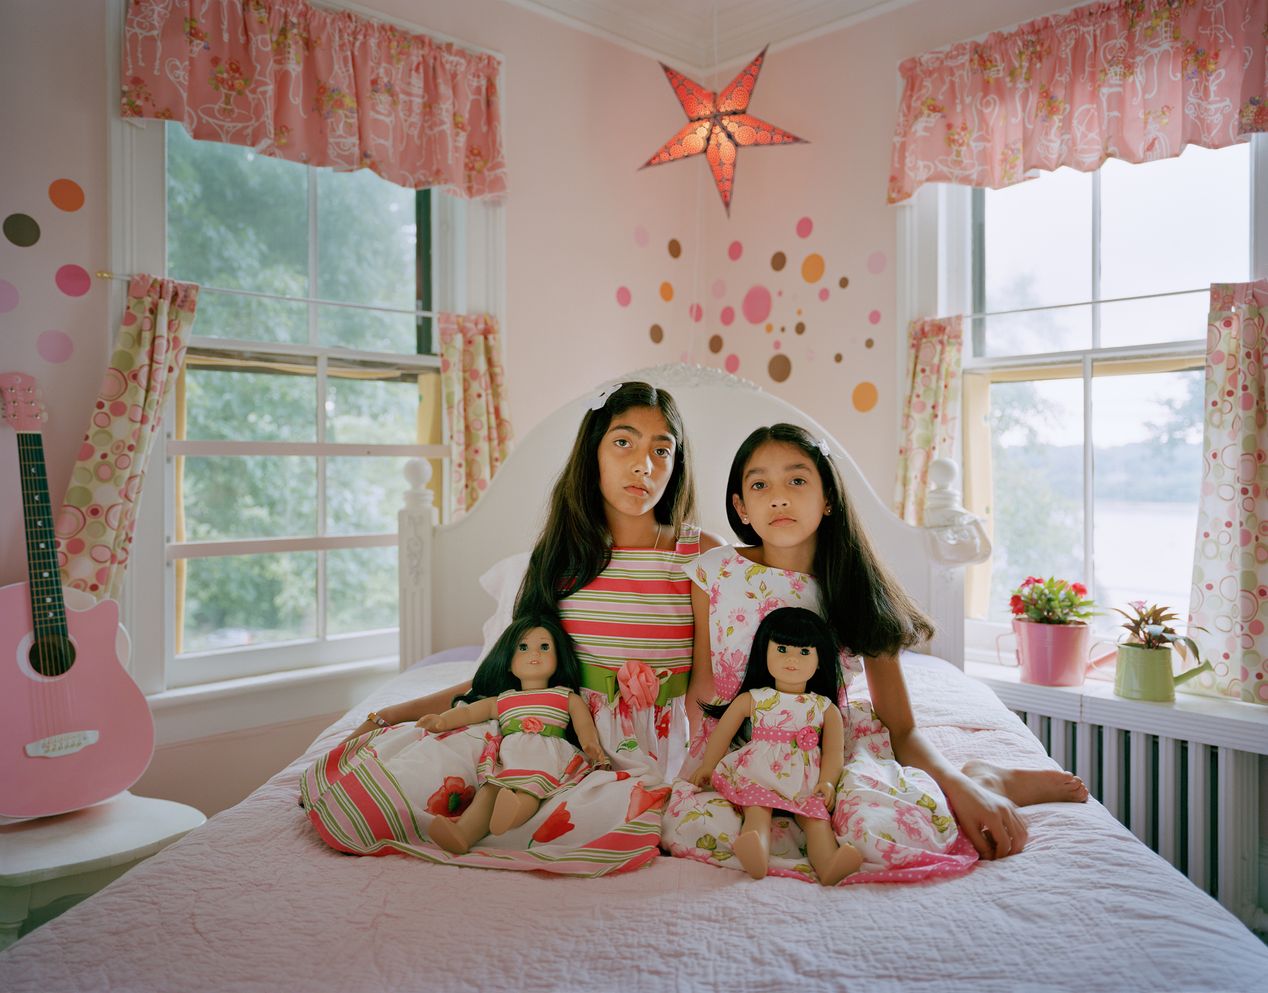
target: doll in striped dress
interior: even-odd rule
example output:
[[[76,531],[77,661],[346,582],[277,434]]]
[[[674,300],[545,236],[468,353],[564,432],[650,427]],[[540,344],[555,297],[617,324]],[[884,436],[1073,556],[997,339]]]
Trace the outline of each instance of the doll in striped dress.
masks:
[[[441,734],[497,718],[501,740],[482,764],[486,779],[468,808],[456,820],[435,817],[428,829],[431,840],[446,851],[462,855],[487,834],[500,835],[527,822],[537,811],[542,801],[581,779],[591,768],[610,765],[589,710],[578,694],[579,668],[570,639],[555,616],[529,613],[516,618],[491,649],[475,675],[471,691],[455,699],[456,706],[442,714],[425,716],[418,723],[428,733]],[[585,755],[568,739],[570,728]]]

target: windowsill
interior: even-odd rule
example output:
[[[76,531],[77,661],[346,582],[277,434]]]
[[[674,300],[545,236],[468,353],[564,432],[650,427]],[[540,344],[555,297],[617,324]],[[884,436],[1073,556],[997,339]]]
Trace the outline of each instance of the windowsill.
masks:
[[[1178,692],[1174,704],[1128,700],[1113,694],[1113,682],[1090,678],[1080,687],[1056,687],[1021,683],[1019,667],[981,661],[980,651],[967,653],[965,672],[993,690],[1010,709],[1036,712],[1050,717],[1166,736],[1268,756],[1268,708],[1250,703]]]

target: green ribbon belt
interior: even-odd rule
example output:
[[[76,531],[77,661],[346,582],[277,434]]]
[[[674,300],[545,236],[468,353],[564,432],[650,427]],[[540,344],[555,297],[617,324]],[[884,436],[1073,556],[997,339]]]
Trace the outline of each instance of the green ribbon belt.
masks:
[[[523,721],[519,719],[511,719],[502,723],[500,730],[503,735],[517,732],[528,733],[536,733],[543,736],[565,738],[565,728],[543,722],[541,729],[536,732],[525,732],[523,726]]]
[[[620,693],[616,671],[590,664],[581,664],[581,686],[604,695],[610,705]],[[683,671],[669,674],[668,678],[660,679],[660,689],[655,702],[655,706],[665,706],[672,700],[685,694],[688,684],[690,671]]]

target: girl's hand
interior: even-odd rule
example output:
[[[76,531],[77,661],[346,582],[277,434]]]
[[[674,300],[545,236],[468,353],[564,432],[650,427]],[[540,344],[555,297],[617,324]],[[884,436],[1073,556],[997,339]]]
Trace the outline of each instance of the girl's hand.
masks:
[[[823,800],[827,810],[832,813],[835,805],[835,794],[836,796],[835,784],[830,781],[825,780],[820,782],[815,786],[814,794],[819,795]]]
[[[436,714],[430,714],[424,716],[418,720],[416,726],[430,732],[439,732],[444,730],[442,715]]]
[[[597,768],[611,768],[611,760],[598,742],[590,742],[583,747],[583,750],[593,766]]]
[[[1025,822],[1012,802],[961,775],[943,788],[960,826],[984,860],[998,859],[1022,851],[1029,834]]]
[[[703,764],[690,775],[689,780],[695,786],[701,788],[710,788],[712,775],[716,767],[714,764]]]

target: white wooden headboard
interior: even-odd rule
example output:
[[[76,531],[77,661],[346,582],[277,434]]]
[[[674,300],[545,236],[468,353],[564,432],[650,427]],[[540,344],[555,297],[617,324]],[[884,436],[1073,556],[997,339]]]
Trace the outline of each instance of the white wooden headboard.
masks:
[[[953,464],[943,463],[931,475],[942,487],[937,499],[939,527],[916,528],[901,521],[872,489],[842,445],[808,415],[749,382],[711,368],[674,364],[635,371],[614,379],[618,382],[645,381],[671,392],[679,407],[689,437],[702,527],[734,542],[725,515],[725,486],[731,460],[744,438],[755,428],[781,421],[801,424],[817,437],[827,438],[850,499],[877,552],[934,620],[938,631],[928,650],[963,667],[963,564],[984,559],[990,550],[984,534],[958,505]],[[551,414],[520,440],[476,506],[462,520],[436,528],[428,491],[415,484],[400,517],[401,661],[403,667],[439,649],[482,642],[481,626],[495,605],[478,585],[478,577],[507,555],[530,550],[543,523],[549,493],[567,457],[595,386]],[[412,482],[420,485],[427,467],[418,462]]]

